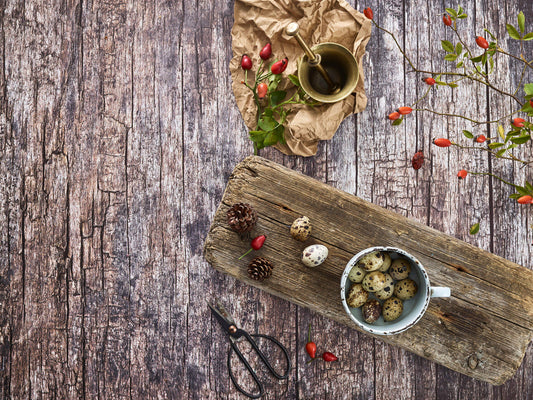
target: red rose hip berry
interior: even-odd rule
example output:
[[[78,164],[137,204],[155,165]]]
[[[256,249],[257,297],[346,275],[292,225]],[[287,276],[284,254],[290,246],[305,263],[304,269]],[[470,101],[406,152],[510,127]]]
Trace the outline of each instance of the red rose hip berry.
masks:
[[[489,44],[486,39],[480,36],[479,35],[476,39],[476,44],[480,47],[484,49],[487,49],[489,46]]]
[[[244,54],[243,55],[241,59],[241,67],[245,70],[250,70],[252,67],[252,61],[248,55]]]
[[[260,52],[259,54],[261,59],[266,60],[271,57],[272,52],[272,48],[270,43],[267,43]]]
[[[522,118],[516,118],[512,120],[512,125],[516,127],[520,128],[524,127],[524,122],[526,121]]]
[[[451,17],[447,14],[446,14],[444,15],[443,16],[443,22],[446,26],[450,26],[452,25],[452,21]]]
[[[474,140],[476,141],[474,142],[480,143],[484,143],[487,139],[484,134],[483,136],[481,133],[481,135],[477,135]]]
[[[467,171],[463,169],[464,170],[460,170],[457,175],[458,179],[465,179],[468,173]]]
[[[528,195],[526,195],[517,199],[517,202],[520,204],[533,204],[533,200],[532,196]]]
[[[434,139],[433,142],[436,146],[441,147],[448,147],[452,145],[451,141],[445,138],[436,138],[438,139]]]
[[[271,72],[276,75],[278,75],[285,71],[286,67],[287,68],[288,63],[288,59],[286,56],[285,58],[274,63],[271,67]]]
[[[262,82],[257,87],[257,94],[260,99],[263,99],[267,94],[268,90],[268,86],[266,83]]]
[[[394,112],[388,115],[388,119],[393,121],[398,119],[400,117],[400,113],[398,112]]]
[[[411,161],[413,169],[417,170],[421,168],[423,164],[424,160],[424,156],[422,151],[419,151],[415,153]]]
[[[431,86],[432,86],[436,83],[435,79],[431,77],[426,77],[428,78],[424,78],[423,81],[427,84]]]
[[[406,115],[411,113],[413,108],[405,106],[403,107],[399,107],[397,111],[402,115]]]
[[[373,12],[371,8],[369,7],[367,8],[365,8],[363,12],[366,17],[371,20],[373,20]]]

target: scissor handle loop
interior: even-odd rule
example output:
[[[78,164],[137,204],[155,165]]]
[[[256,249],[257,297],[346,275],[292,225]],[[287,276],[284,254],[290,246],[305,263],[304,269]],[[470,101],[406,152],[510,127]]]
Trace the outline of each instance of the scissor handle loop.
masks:
[[[268,335],[256,334],[251,335],[243,330],[239,329],[235,335],[237,337],[244,336],[269,370],[277,379],[286,379],[289,374],[291,366],[290,359],[287,349],[276,339]],[[228,358],[227,362],[229,374],[232,381],[236,388],[242,393],[251,398],[260,398],[264,393],[264,388],[257,376],[257,375],[248,362],[235,343],[231,341],[232,350],[231,349],[228,354]],[[287,362],[287,368],[283,375],[280,375],[273,367],[264,354],[259,348],[253,337],[260,337],[271,341],[282,350]],[[232,351],[233,349],[252,376],[260,391],[258,394],[252,394],[246,391],[237,383],[230,366],[230,360]]]
[[[231,349],[228,353],[227,364],[228,369],[230,378],[237,390],[248,397],[255,399],[261,397],[264,393],[264,388],[257,376],[257,375],[239,349],[232,340],[231,342]],[[256,394],[250,393],[243,389],[237,382],[232,372],[230,362],[232,351],[235,351],[241,361],[246,367],[259,389],[259,393]]]

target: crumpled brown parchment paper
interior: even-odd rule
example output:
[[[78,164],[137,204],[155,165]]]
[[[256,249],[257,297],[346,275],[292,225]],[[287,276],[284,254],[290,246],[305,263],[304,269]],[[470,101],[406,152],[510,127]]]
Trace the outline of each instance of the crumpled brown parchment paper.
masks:
[[[362,58],[371,33],[371,22],[361,13],[352,8],[345,0],[235,0],[234,13],[234,25],[232,29],[232,39],[233,57],[230,63],[232,86],[238,107],[249,130],[256,130],[256,107],[253,100],[252,92],[241,83],[244,78],[244,71],[240,68],[241,54],[247,54],[252,58],[254,66],[248,73],[248,82],[253,83],[254,73],[260,61],[259,52],[268,41],[272,44],[273,56],[269,61],[281,59],[286,56],[290,59],[283,81],[286,86],[291,86],[287,74],[297,74],[297,60],[304,55],[302,50],[295,39],[285,34],[284,30],[289,23],[297,21],[300,26],[300,34],[310,47],[323,42],[333,42],[343,45],[354,54],[359,67],[359,80],[353,95],[339,102],[311,107],[298,104],[290,106],[291,112],[285,125],[285,134],[286,144],[279,143],[274,146],[287,155],[311,156],[316,154],[318,142],[332,138],[343,119],[353,113],[357,113],[365,109],[367,102],[364,86],[364,74],[362,68]]]

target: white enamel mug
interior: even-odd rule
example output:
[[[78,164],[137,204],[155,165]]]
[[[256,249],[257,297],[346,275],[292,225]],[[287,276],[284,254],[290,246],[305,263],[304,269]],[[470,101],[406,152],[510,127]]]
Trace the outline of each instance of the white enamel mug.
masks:
[[[347,264],[341,278],[341,296],[343,307],[352,320],[362,329],[370,333],[378,335],[391,335],[403,332],[416,324],[423,316],[429,304],[431,298],[442,297],[450,297],[451,293],[450,288],[446,287],[432,287],[426,271],[420,262],[412,255],[403,250],[392,247],[372,247],[364,250],[356,254]],[[363,320],[361,307],[357,308],[350,308],[346,302],[347,294],[352,284],[348,277],[351,270],[363,256],[373,252],[388,252],[392,260],[399,258],[404,258],[410,261],[411,267],[409,278],[413,280],[417,283],[418,289],[416,295],[412,298],[403,302],[403,312],[397,320],[386,322],[381,315],[378,320],[371,325]],[[371,293],[369,298],[374,297]]]

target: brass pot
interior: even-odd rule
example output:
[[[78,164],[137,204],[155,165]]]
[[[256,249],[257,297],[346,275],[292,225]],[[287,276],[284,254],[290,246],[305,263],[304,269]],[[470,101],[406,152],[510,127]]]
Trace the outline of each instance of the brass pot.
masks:
[[[298,77],[303,90],[312,98],[323,103],[334,103],[344,99],[353,93],[358,82],[359,76],[359,71],[357,62],[354,56],[350,51],[340,44],[328,42],[319,44],[311,48],[312,52],[320,57],[320,66],[324,69],[334,85],[334,88],[324,79],[323,75],[315,65],[309,62],[307,53],[301,58],[298,64]]]

